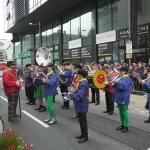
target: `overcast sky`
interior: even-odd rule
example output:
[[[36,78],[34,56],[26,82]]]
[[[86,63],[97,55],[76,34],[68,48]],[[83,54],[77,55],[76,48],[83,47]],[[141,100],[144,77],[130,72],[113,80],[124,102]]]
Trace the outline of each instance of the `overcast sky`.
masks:
[[[4,33],[4,19],[3,6],[3,0],[0,0],[0,39],[7,39],[11,40],[12,38],[12,34]]]

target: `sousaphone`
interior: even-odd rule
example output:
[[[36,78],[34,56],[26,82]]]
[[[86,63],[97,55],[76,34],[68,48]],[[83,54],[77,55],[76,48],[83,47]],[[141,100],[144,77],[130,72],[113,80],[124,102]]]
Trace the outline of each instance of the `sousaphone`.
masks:
[[[105,70],[99,69],[101,70],[98,70],[94,73],[93,78],[93,84],[94,84],[96,88],[100,88],[101,89],[105,88],[106,84],[103,83],[108,82],[108,80],[106,76],[107,76],[107,72]]]
[[[39,64],[37,65],[46,66],[51,62],[50,54],[50,50],[49,49],[45,47],[42,47],[38,49],[36,53],[36,62]]]

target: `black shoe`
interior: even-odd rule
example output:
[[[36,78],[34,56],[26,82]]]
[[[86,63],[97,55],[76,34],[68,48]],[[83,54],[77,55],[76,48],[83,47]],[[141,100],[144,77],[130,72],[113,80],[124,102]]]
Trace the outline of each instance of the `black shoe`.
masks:
[[[69,107],[66,107],[66,106],[61,109],[69,109]]]
[[[79,143],[83,143],[87,141],[88,141],[88,137],[85,138],[85,137],[81,139],[77,142]]]
[[[29,103],[29,105],[35,105],[35,103]]]
[[[94,103],[96,102],[92,101],[90,102],[89,103],[89,104]]]
[[[109,111],[103,111],[103,113],[109,113]]]
[[[120,127],[116,128],[117,131],[125,129],[124,128],[124,126],[122,124]]]
[[[46,111],[46,107],[44,105],[43,108],[37,112],[45,112]]]
[[[40,104],[39,108],[33,109],[36,110],[40,110],[44,107],[41,105]]]
[[[150,119],[149,119],[143,122],[147,123],[150,123]]]
[[[59,107],[61,108],[65,107],[63,106]]]
[[[74,137],[77,139],[82,139],[84,137],[81,135],[79,136]]]
[[[113,113],[114,112],[110,112],[109,114],[108,112],[108,115],[112,115]]]
[[[125,133],[128,132],[128,127],[124,127],[124,128],[121,132],[121,133]]]
[[[96,101],[95,105],[99,105],[101,103],[97,102]]]

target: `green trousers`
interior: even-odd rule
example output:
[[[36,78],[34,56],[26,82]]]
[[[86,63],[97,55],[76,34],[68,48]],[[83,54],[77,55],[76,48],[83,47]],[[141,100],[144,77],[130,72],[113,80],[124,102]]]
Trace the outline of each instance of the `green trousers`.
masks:
[[[46,100],[47,102],[47,107],[49,111],[51,117],[55,117],[56,116],[54,108],[52,104],[53,100],[53,96],[47,96]]]
[[[119,111],[120,117],[121,125],[125,125],[123,126],[128,127],[129,122],[128,111],[127,113],[128,107],[128,105],[120,104],[118,104]]]

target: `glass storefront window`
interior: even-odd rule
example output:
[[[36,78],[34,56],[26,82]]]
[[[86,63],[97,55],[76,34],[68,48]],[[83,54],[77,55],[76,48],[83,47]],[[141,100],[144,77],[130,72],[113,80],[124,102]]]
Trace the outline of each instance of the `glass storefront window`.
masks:
[[[35,36],[35,48],[38,49],[39,47],[39,33],[36,33]]]
[[[72,20],[71,21],[71,40],[79,39],[80,37],[80,18],[78,17]]]
[[[27,36],[22,37],[22,52],[28,51],[31,47],[30,46],[30,35],[25,35]]]
[[[98,11],[98,33],[102,33],[105,32],[110,31],[112,27],[111,22],[111,4],[110,3],[106,5],[100,8],[99,7],[97,13]]]
[[[91,12],[89,12],[87,13],[82,15],[81,18],[81,36],[82,38],[89,37],[91,36],[91,32],[92,28],[91,23]]]
[[[118,62],[118,42],[113,42],[113,63],[116,62]]]
[[[52,46],[53,45],[52,38],[52,25],[51,24],[47,26],[47,46]]]
[[[16,42],[15,45],[15,54],[17,54],[21,53],[21,46],[20,42]]]
[[[64,43],[70,41],[70,21],[69,21],[63,24],[63,41]]]
[[[16,59],[15,61],[17,66],[20,65],[21,65],[21,59]]]
[[[58,26],[54,28],[53,29],[53,34],[52,39],[53,37],[53,43],[54,45],[59,44],[59,30]]]
[[[119,43],[119,62],[125,62],[125,45],[124,40],[120,40]]]
[[[46,39],[47,34],[46,33],[46,27],[43,27],[42,30],[42,46],[45,47],[47,46]]]
[[[28,58],[23,58],[23,65],[30,64],[31,64],[31,58],[30,57]]]

